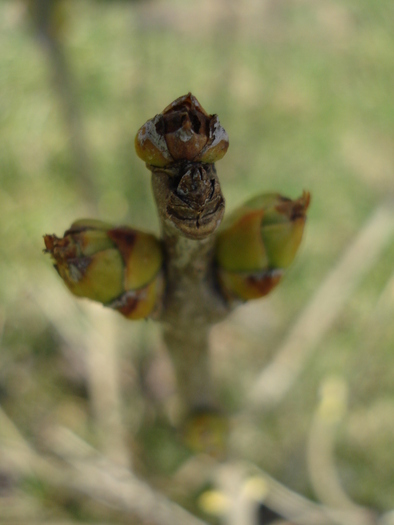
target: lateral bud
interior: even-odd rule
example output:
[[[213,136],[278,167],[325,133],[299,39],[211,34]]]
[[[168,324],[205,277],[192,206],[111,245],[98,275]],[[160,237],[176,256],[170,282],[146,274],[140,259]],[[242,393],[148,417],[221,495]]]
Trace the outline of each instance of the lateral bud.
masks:
[[[85,219],[74,222],[61,239],[54,235],[44,235],[46,250],[51,256],[56,269],[68,288],[74,295],[91,299],[115,309],[131,320],[151,316],[159,306],[164,287],[162,270],[163,256],[161,244],[153,235],[141,232],[128,227],[115,227],[98,220]]]
[[[204,453],[216,459],[222,459],[226,456],[230,426],[228,417],[215,408],[201,406],[203,407],[196,407],[189,413],[182,426],[183,439],[186,446],[195,453]]]
[[[310,201],[310,195],[307,191],[298,199],[292,200],[277,194],[264,194],[249,201],[234,212],[223,226],[223,230],[218,232],[215,249],[215,256],[218,280],[223,292],[228,298],[246,301],[267,295],[280,281],[285,271],[290,265],[294,259],[302,239],[306,218],[306,214]]]

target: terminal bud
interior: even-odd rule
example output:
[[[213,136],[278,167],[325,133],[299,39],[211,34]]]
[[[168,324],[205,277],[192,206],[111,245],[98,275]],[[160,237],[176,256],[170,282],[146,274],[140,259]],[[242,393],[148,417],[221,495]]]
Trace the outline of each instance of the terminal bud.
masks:
[[[190,93],[177,99],[164,109],[162,113],[147,121],[139,130],[135,139],[136,154],[149,165],[157,167],[164,167],[179,161],[188,161],[208,163],[214,163],[225,155],[229,144],[228,135],[220,124],[217,115],[208,115],[194,96]]]

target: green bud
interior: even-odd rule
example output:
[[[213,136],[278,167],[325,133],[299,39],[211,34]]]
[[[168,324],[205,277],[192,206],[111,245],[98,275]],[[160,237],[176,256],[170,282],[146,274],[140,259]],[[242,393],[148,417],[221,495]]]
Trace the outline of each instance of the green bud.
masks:
[[[294,200],[283,197],[278,194],[265,194],[251,200],[235,211],[225,223],[217,238],[215,252],[218,279],[224,292],[228,297],[246,300],[262,297],[271,291],[280,281],[285,269],[291,264],[298,250],[302,238],[310,196],[308,192],[304,192],[300,199]]]
[[[202,453],[207,454],[217,459],[223,459],[226,453],[229,430],[229,421],[227,417],[216,409],[200,407],[193,410],[188,416],[183,424],[182,432],[184,441],[187,447],[195,453]]]
[[[44,236],[46,249],[54,261],[56,269],[71,292],[78,297],[85,297],[100,302],[117,310],[130,319],[145,318],[153,312],[163,291],[163,281],[162,272],[163,256],[160,243],[154,236],[125,227],[115,227],[100,221],[86,219],[75,222],[61,239],[52,234]]]

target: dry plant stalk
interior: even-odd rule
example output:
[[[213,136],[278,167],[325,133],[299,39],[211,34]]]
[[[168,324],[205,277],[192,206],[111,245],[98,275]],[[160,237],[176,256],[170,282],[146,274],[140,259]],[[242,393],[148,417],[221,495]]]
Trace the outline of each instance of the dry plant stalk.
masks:
[[[70,147],[75,163],[74,168],[77,175],[75,182],[84,196],[91,209],[94,209],[94,197],[97,193],[93,178],[93,171],[82,114],[75,88],[75,80],[68,62],[64,47],[64,38],[68,28],[68,0],[25,0],[28,16],[43,51],[48,61],[54,90],[59,102],[59,108],[63,115]]]
[[[73,294],[98,301],[118,311],[130,319],[151,318],[161,323],[164,340],[174,364],[184,416],[193,415],[189,442],[197,448],[212,450],[223,446],[224,420],[219,413],[210,375],[208,338],[211,325],[226,317],[232,309],[246,301],[266,295],[279,283],[285,270],[294,259],[302,238],[310,196],[306,191],[295,201],[274,193],[257,196],[239,208],[219,227],[223,219],[225,203],[214,163],[223,157],[229,145],[228,137],[217,116],[208,114],[190,93],[175,100],[161,113],[146,122],[137,133],[135,141],[136,151],[152,174],[152,187],[161,223],[162,239],[126,226],[114,226],[95,220],[77,220],[60,239],[55,235],[44,236],[46,251],[50,253],[58,272]]]

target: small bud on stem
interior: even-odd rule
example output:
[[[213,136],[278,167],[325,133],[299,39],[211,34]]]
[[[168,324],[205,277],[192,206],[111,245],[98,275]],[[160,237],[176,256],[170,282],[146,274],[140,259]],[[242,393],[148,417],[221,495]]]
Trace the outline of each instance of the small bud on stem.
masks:
[[[189,161],[207,163],[212,163],[222,158],[227,151],[229,143],[227,134],[220,124],[217,115],[208,115],[194,96],[190,93],[177,99],[164,109],[162,113],[147,121],[139,130],[135,139],[135,144],[137,155],[149,165],[157,167],[163,167],[176,162]]]
[[[293,201],[278,194],[264,194],[249,201],[234,212],[217,236],[215,248],[215,256],[217,267],[217,275],[223,291],[229,300],[233,299],[248,300],[258,298],[268,294],[280,281],[285,269],[289,267],[297,252],[302,238],[306,217],[306,212],[310,202],[310,195],[307,191],[298,199]]]
[[[163,255],[160,243],[154,236],[126,227],[113,227],[100,221],[86,219],[75,222],[62,238],[52,235],[44,235],[46,250],[52,257],[55,267],[69,289],[74,295],[95,300],[117,310],[130,319],[140,319],[152,314],[159,305],[163,291],[163,277],[162,273]]]

